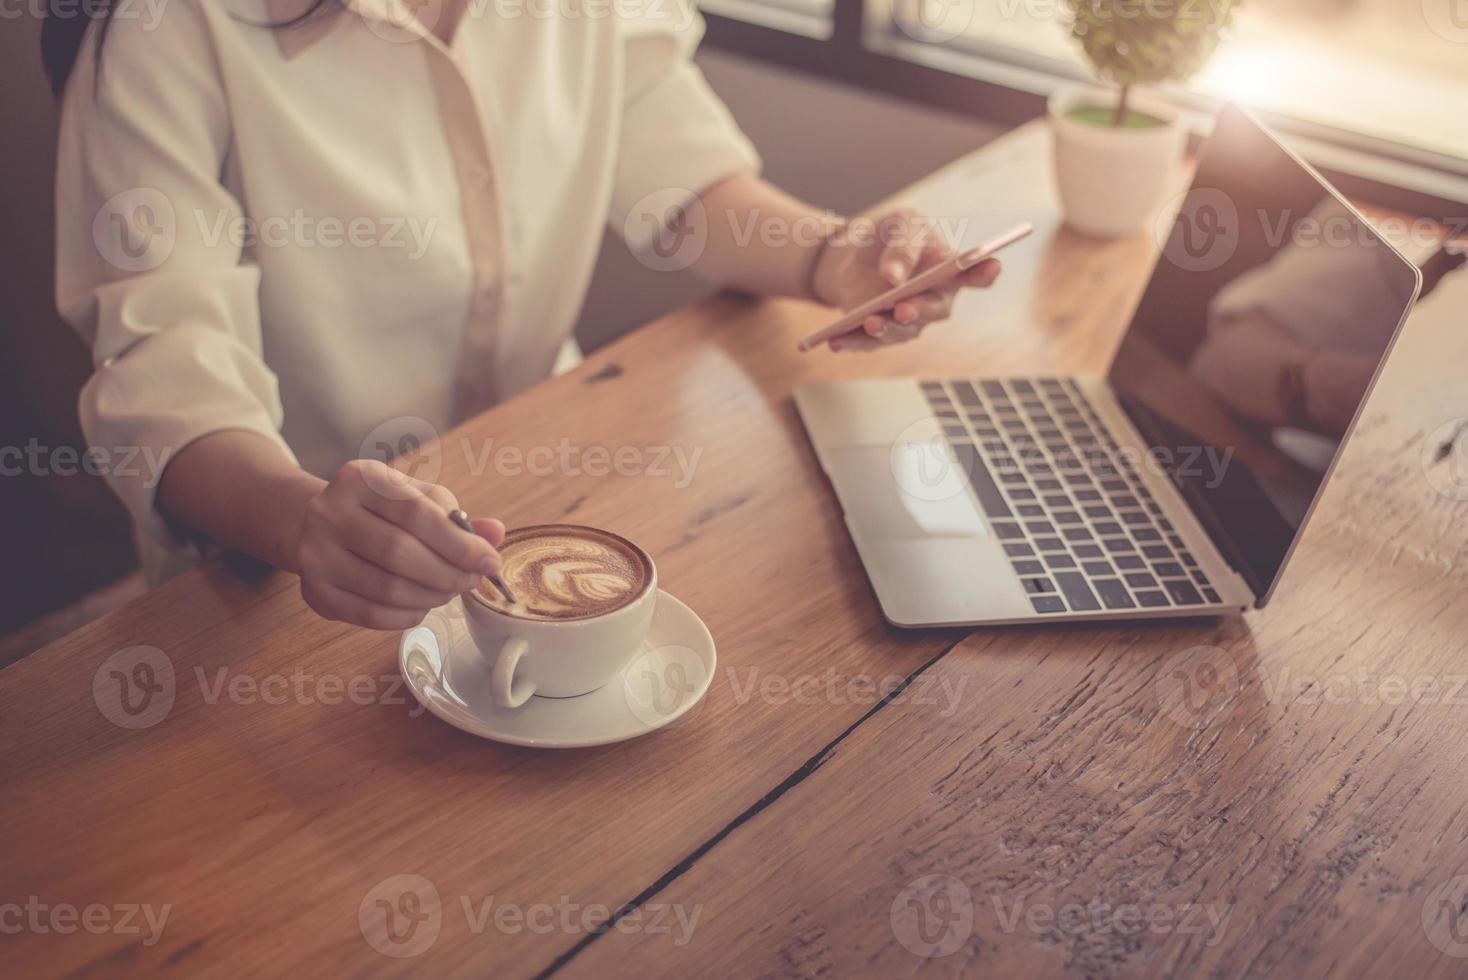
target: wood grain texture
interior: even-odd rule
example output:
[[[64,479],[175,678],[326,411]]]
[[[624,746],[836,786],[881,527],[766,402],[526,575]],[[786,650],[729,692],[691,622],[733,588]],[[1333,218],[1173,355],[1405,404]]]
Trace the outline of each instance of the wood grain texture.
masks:
[[[808,304],[718,298],[638,331],[561,376],[447,434],[416,461],[418,475],[449,485],[469,511],[518,523],[565,519],[611,527],[644,545],[658,560],[661,582],[703,616],[719,644],[720,670],[705,702],[673,730],[613,747],[551,754],[500,746],[462,734],[419,712],[396,681],[396,638],[320,621],[303,605],[290,575],[246,579],[214,563],[0,672],[0,909],[7,903],[171,909],[157,942],[118,929],[0,933],[7,965],[25,976],[77,971],[301,972],[530,976],[562,962],[570,970],[816,973],[871,968],[904,972],[997,962],[1099,973],[1116,966],[1235,963],[1153,942],[1086,961],[1062,942],[1022,937],[988,940],[928,964],[893,946],[886,908],[906,882],[933,869],[985,887],[993,877],[1040,898],[1102,890],[1222,888],[1240,923],[1256,913],[1273,939],[1243,963],[1265,965],[1294,934],[1325,944],[1346,901],[1415,888],[1424,855],[1461,846],[1427,742],[1451,737],[1452,712],[1315,712],[1308,717],[1260,698],[1252,681],[1268,656],[1325,669],[1350,656],[1425,670],[1446,663],[1448,627],[1461,627],[1458,508],[1404,468],[1418,430],[1391,413],[1367,421],[1384,462],[1343,475],[1334,517],[1310,537],[1324,573],[1296,577],[1275,608],[1248,620],[1160,628],[981,631],[898,631],[885,627],[789,399],[792,384],[840,377],[1100,370],[1155,252],[1146,236],[1102,245],[1058,228],[1042,129],[1026,128],[937,174],[908,195],[923,210],[968,221],[965,238],[1030,219],[1039,233],[1006,255],[1007,272],[992,292],[965,296],[954,320],[916,344],[870,356],[794,355],[793,343],[826,315]],[[1164,659],[1202,643],[1230,655],[1238,690],[1202,727],[1158,721],[1153,695]],[[428,880],[441,900],[436,939],[412,959],[385,957],[364,938],[357,915],[403,874]],[[130,731],[107,720],[109,657],[140,644],[161,650],[177,678],[172,708],[153,726]],[[964,687],[948,718],[912,697],[924,676]],[[635,450],[641,472],[588,472],[588,447]],[[594,937],[595,915],[643,896],[643,919]],[[529,472],[527,453],[556,453],[565,440],[578,464]],[[692,904],[703,907],[685,945],[673,945]],[[915,674],[919,681],[884,707],[882,696]],[[685,485],[670,454],[697,462]],[[1340,852],[1332,879],[1318,856]]]
[[[1468,538],[1468,471],[1461,471],[1468,402],[1461,375],[1468,351],[1459,313],[1468,303],[1468,282],[1455,281],[1425,302],[1408,327],[1274,602],[1244,618],[1176,625],[977,631],[912,679],[909,686],[812,766],[810,774],[646,902],[700,913],[689,939],[609,931],[572,960],[561,976],[590,977],[630,962],[649,976],[680,976],[713,964],[757,976],[977,976],[1458,977],[1467,973],[1468,801],[1461,776],[1468,766]]]

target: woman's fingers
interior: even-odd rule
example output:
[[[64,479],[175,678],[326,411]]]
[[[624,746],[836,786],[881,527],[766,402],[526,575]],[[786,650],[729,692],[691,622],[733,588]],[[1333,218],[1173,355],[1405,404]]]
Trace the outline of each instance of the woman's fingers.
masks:
[[[922,330],[921,326],[899,324],[892,320],[883,318],[876,318],[878,324],[869,329],[864,325],[863,330],[856,330],[831,340],[828,345],[832,351],[858,351],[871,350],[894,343],[912,339]]]
[[[958,290],[954,285],[936,290],[928,291],[900,302],[893,311],[893,318],[898,324],[908,326],[920,326],[945,319],[951,314],[953,298]]]
[[[878,224],[878,232],[884,247],[879,257],[877,266],[879,273],[888,284],[895,286],[907,280],[918,265],[931,242],[928,232],[910,209],[901,209],[882,218]]]
[[[882,342],[860,331],[854,331],[840,337],[834,338],[828,342],[829,348],[835,352],[872,350],[884,346]]]
[[[382,605],[425,612],[444,604],[457,594],[457,590],[439,590],[426,587],[415,581],[397,575],[343,548],[330,548],[313,560],[314,567],[307,571],[343,590]]]
[[[363,509],[339,518],[339,541],[354,554],[394,574],[436,591],[447,592],[465,591],[476,586],[485,572],[464,568],[448,561],[408,530],[367,509]],[[460,530],[459,534],[466,538],[472,537]]]
[[[967,287],[986,288],[992,285],[1002,270],[1002,266],[999,260],[994,258],[988,258],[964,272],[960,278],[960,284]]]
[[[378,629],[401,629],[414,625],[428,611],[479,585],[485,575],[498,573],[502,564],[496,548],[506,532],[502,522],[484,517],[475,521],[473,533],[454,524],[448,515],[459,503],[447,488],[415,479],[374,460],[354,460],[344,465],[330,483],[309,503],[296,555],[305,599],[324,616]]]
[[[364,484],[360,500],[366,510],[405,531],[458,570],[486,575],[498,574],[501,566],[498,554],[493,545],[479,535],[467,533],[448,517],[448,511],[457,506],[457,502],[444,488],[413,481],[401,488],[401,492],[388,496],[374,492],[370,485]]]

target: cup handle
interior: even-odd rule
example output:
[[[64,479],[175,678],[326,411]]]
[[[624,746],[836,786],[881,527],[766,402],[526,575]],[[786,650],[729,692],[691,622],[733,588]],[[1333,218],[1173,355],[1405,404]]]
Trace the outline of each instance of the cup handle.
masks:
[[[527,641],[520,637],[511,637],[504,642],[492,668],[491,681],[491,690],[494,701],[502,707],[514,709],[522,705],[535,693],[535,684],[527,679],[515,680],[514,673],[519,661],[530,650]]]

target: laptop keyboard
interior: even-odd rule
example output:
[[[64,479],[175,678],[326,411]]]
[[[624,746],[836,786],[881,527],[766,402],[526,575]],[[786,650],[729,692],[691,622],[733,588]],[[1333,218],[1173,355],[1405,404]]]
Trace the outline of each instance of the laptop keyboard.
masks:
[[[964,471],[1036,613],[1181,607],[1221,602],[1219,596],[1136,472],[1078,387],[1069,379],[922,381],[921,386],[945,434],[954,462]]]

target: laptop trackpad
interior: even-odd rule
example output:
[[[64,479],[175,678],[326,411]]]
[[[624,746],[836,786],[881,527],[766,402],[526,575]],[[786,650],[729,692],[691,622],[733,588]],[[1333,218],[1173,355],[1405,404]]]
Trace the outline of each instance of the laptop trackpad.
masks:
[[[965,474],[953,462],[941,443],[914,441],[885,446],[864,446],[828,450],[823,456],[830,478],[837,488],[848,521],[867,541],[902,540],[939,537],[987,538],[990,532],[969,488]]]

